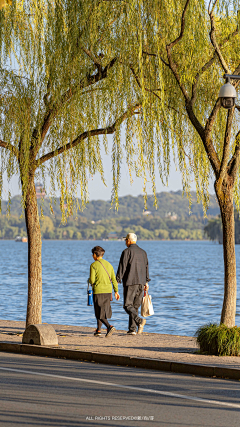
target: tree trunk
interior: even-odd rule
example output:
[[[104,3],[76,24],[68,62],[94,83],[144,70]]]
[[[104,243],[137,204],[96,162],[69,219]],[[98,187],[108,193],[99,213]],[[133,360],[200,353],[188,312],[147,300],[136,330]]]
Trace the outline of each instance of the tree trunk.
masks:
[[[29,178],[28,189],[25,204],[25,216],[28,240],[28,299],[27,308],[26,327],[31,324],[41,324],[42,320],[42,273],[41,250],[42,243],[41,240],[41,235],[37,202],[34,180],[34,176]]]
[[[222,184],[224,190],[219,191],[215,182],[215,189],[219,204],[221,213],[223,233],[223,242],[224,264],[225,269],[224,288],[224,298],[221,317],[221,323],[225,324],[227,327],[231,327],[235,326],[236,302],[237,292],[236,269],[235,244],[235,227],[234,216],[233,193],[232,189],[230,186]]]

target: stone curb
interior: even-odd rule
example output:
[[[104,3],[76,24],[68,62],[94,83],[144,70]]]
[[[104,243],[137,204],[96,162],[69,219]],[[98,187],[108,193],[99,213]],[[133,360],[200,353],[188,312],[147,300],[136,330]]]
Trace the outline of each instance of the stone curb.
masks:
[[[22,344],[14,344],[1,342],[0,345],[0,352],[18,353],[19,354],[32,355],[66,359],[87,361],[105,364],[126,366],[170,372],[194,375],[200,376],[215,377],[232,379],[236,380],[240,380],[240,369],[234,368],[219,367],[215,366],[175,362],[164,360],[116,355],[104,353],[89,352],[85,351],[73,350],[32,345]]]

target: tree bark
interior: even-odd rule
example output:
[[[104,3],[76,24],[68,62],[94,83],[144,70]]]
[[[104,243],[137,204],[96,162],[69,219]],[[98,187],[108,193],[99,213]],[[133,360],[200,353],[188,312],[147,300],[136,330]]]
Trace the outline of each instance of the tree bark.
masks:
[[[233,193],[232,186],[225,183],[222,184],[222,188],[220,191],[217,187],[217,183],[215,181],[215,189],[219,204],[221,213],[223,233],[223,243],[224,265],[225,270],[224,289],[224,298],[221,316],[221,323],[225,324],[228,327],[235,327],[236,302],[237,292],[236,269],[235,242],[235,227],[234,216]]]
[[[27,308],[26,327],[31,324],[41,324],[42,320],[42,274],[41,251],[42,244],[39,218],[36,193],[34,180],[34,176],[29,178],[28,189],[25,204],[25,216],[28,241],[28,297]]]

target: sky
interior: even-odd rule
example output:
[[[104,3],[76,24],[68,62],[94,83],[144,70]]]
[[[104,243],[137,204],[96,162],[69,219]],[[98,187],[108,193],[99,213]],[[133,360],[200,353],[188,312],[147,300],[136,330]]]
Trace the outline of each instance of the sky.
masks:
[[[104,172],[107,188],[102,182],[99,174],[96,174],[93,178],[89,176],[89,196],[90,200],[111,200],[112,184],[112,163],[111,154],[107,155],[102,153]],[[121,178],[119,190],[119,197],[127,195],[137,196],[143,194],[143,182],[141,178],[135,177],[133,174],[133,182],[131,185],[127,166],[123,161],[121,169]],[[161,181],[159,175],[156,176],[156,186],[157,192],[166,191],[175,191],[182,190],[181,174],[177,171],[173,162],[171,164],[168,186],[164,186]],[[19,176],[14,176],[9,184],[8,183],[6,177],[4,175],[3,184],[3,199],[7,201],[8,195],[8,191],[10,190],[12,197],[22,193],[19,185]],[[151,184],[149,181],[147,184],[147,191],[148,195],[152,195]],[[195,188],[194,183],[192,187],[193,191]]]
[[[112,184],[112,165],[111,154],[107,155],[102,151],[102,155],[105,179],[107,187],[102,183],[99,173],[93,177],[89,177],[89,200],[111,200]],[[137,196],[143,194],[143,183],[141,178],[138,178],[133,175],[133,182],[131,185],[127,166],[123,161],[121,171],[121,178],[119,190],[119,197],[128,195]],[[171,163],[168,186],[164,186],[161,181],[159,175],[156,176],[156,192],[169,191],[182,191],[182,185],[181,174],[176,168],[173,161]],[[10,190],[12,196],[21,194],[21,190],[19,186],[19,177],[15,176],[11,179],[10,185],[7,181],[6,176],[4,176],[3,183],[3,199],[8,200],[8,191]],[[151,183],[147,182],[147,194],[152,195]],[[210,193],[215,193],[212,184],[210,187]],[[193,181],[190,189],[195,190],[195,185]]]
[[[103,156],[104,173],[107,187],[102,183],[99,173],[89,180],[89,194],[90,200],[111,200],[112,182],[112,172],[111,155]],[[127,165],[123,164],[121,171],[121,179],[119,193],[119,197],[127,195],[137,196],[143,193],[142,188],[143,184],[141,179],[133,176],[133,182],[131,186]],[[167,187],[162,184],[158,175],[156,178],[156,184],[157,192],[166,191],[175,191],[182,190],[181,174],[175,170],[175,167],[172,163],[169,179],[169,184]],[[21,193],[18,181],[19,181],[18,177],[14,175],[9,186],[7,182],[6,177],[4,177],[3,192],[3,198],[5,201],[8,197],[8,190],[10,190],[12,197]],[[152,194],[150,181],[147,185],[147,194]]]
[[[89,181],[89,188],[90,200],[95,200],[99,199],[106,200],[111,200],[112,179],[112,175],[111,156],[103,155],[103,162],[105,174],[105,178],[107,183],[107,187],[100,181],[99,176],[95,176],[92,180]],[[121,178],[119,192],[119,197],[127,195],[137,196],[143,193],[143,183],[142,179],[137,177],[133,176],[133,182],[131,186],[127,165],[123,162],[121,170]],[[162,184],[159,176],[156,176],[156,184],[157,192],[166,191],[175,191],[182,190],[181,174],[176,170],[174,165],[172,162],[170,173],[168,187],[167,187]],[[152,194],[151,185],[150,181],[147,184],[147,192],[149,195]]]

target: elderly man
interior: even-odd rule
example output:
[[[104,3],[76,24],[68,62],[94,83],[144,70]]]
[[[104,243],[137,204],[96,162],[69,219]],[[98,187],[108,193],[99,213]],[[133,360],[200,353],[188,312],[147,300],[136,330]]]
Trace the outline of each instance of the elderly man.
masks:
[[[146,252],[137,245],[137,236],[133,233],[128,233],[125,239],[127,248],[122,252],[116,277],[118,283],[123,282],[124,300],[124,308],[129,316],[129,329],[127,333],[130,335],[142,334],[146,320],[138,316],[138,310],[141,304],[143,294],[143,290],[147,290],[148,286],[147,282],[149,282],[148,260]]]

